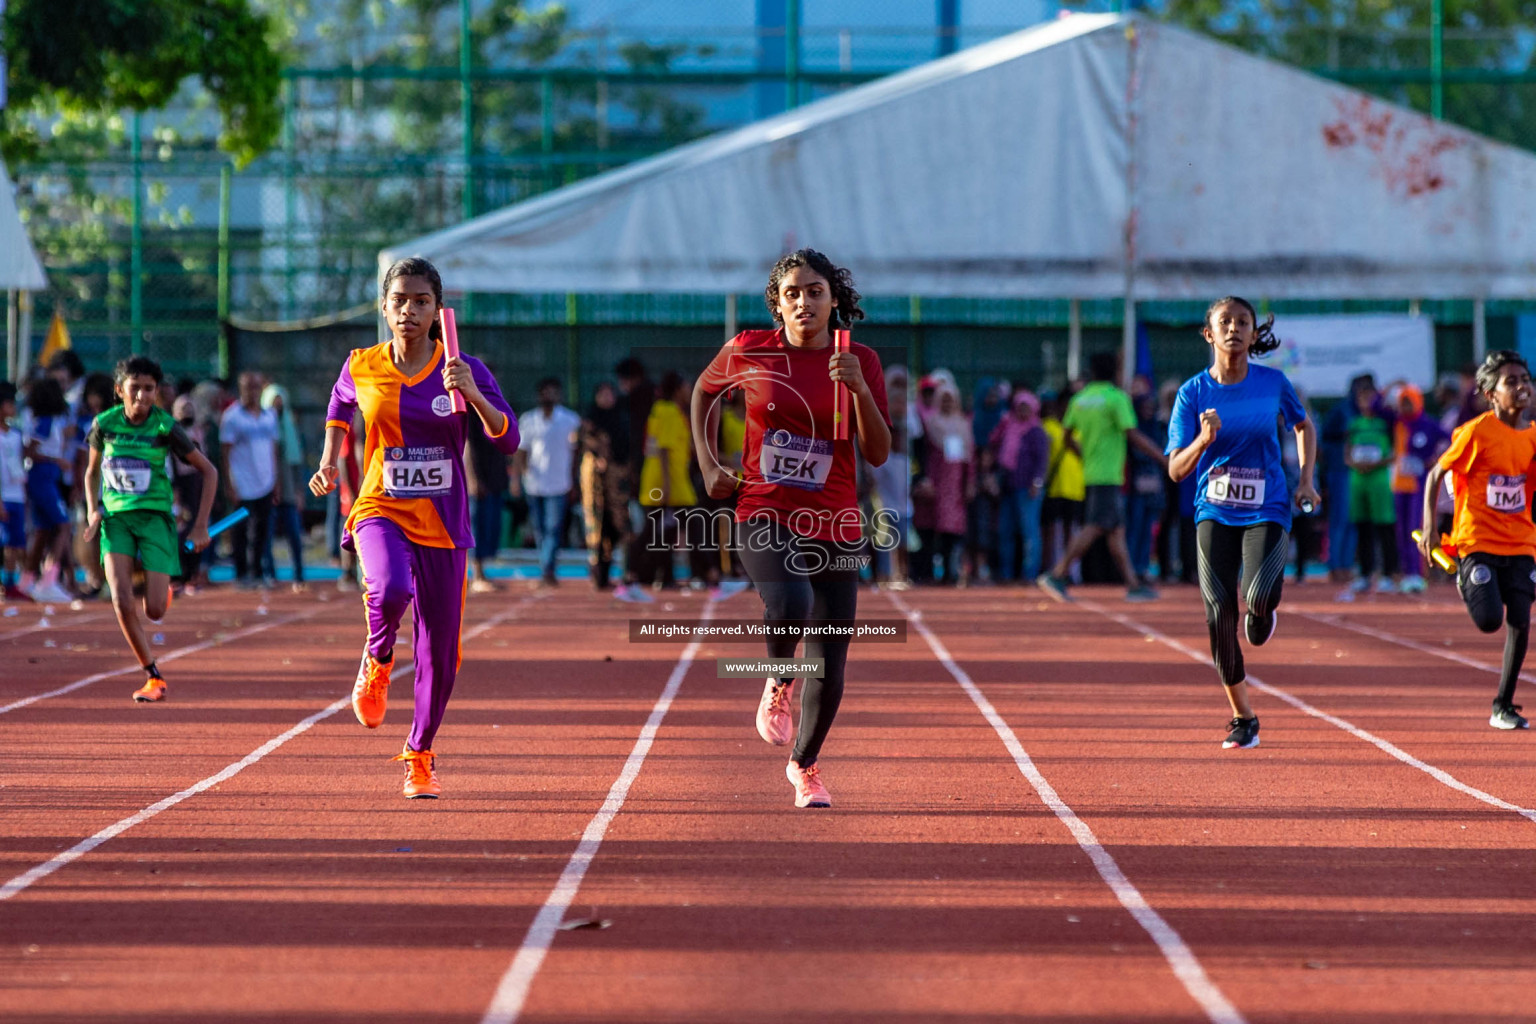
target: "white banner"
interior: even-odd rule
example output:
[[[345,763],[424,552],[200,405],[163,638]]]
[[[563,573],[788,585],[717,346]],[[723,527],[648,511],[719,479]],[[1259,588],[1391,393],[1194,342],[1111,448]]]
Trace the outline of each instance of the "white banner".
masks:
[[[1366,372],[1374,375],[1378,388],[1402,379],[1427,391],[1435,384],[1434,324],[1429,317],[1391,314],[1288,316],[1277,317],[1274,328],[1282,347],[1261,361],[1286,373],[1295,387],[1310,397],[1344,397],[1351,379]]]

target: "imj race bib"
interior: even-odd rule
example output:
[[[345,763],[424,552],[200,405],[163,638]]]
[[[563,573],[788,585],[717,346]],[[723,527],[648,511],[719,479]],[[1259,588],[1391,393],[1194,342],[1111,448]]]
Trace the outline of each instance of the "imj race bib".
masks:
[[[1489,474],[1486,493],[1487,505],[1491,510],[1509,513],[1523,513],[1526,508],[1526,474],[1508,475]]]
[[[152,479],[152,465],[145,460],[128,457],[108,457],[102,461],[102,477],[104,489],[120,494],[131,495],[143,495],[148,493]]]
[[[1211,503],[1231,508],[1258,509],[1265,504],[1266,482],[1264,471],[1254,468],[1222,466],[1211,469],[1208,479],[1206,497]]]
[[[834,447],[830,441],[802,437],[780,429],[765,432],[760,451],[760,472],[767,483],[818,491],[824,488],[832,467]]]
[[[386,492],[390,497],[405,498],[434,497],[452,492],[454,482],[453,463],[447,449],[439,446],[416,448],[389,447],[385,449],[383,465],[383,484]]]
[[[1382,461],[1382,449],[1376,445],[1360,444],[1351,447],[1351,459],[1357,463],[1375,463]]]

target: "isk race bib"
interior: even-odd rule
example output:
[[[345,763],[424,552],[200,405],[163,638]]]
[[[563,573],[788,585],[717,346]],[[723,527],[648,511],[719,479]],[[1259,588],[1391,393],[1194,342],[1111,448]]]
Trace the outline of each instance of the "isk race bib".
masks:
[[[429,498],[452,492],[454,479],[453,462],[446,447],[409,447],[391,447],[384,449],[383,474],[383,486],[389,496],[399,498]]]
[[[1425,468],[1423,460],[1417,456],[1405,454],[1398,459],[1396,465],[1396,472],[1401,477],[1418,479],[1425,476]]]
[[[1523,513],[1526,507],[1525,494],[1526,475],[1507,475],[1490,474],[1487,484],[1486,497],[1488,506],[1491,510],[1509,513]]]
[[[1208,478],[1206,497],[1211,503],[1233,508],[1254,509],[1261,508],[1265,504],[1266,482],[1264,471],[1256,468],[1221,466],[1212,469]]]
[[[831,441],[805,438],[781,429],[765,432],[760,451],[760,471],[766,483],[820,491],[826,484],[833,462],[833,446]]]
[[[120,494],[131,495],[143,495],[148,493],[152,479],[152,465],[145,460],[128,457],[108,457],[102,461],[102,477],[104,489]]]

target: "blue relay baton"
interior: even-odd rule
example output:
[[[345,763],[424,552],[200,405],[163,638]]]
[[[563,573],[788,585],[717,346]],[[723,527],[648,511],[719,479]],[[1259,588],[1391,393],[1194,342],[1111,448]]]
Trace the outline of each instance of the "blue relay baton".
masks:
[[[208,528],[210,540],[249,517],[249,509],[241,508],[236,511],[224,517]],[[190,552],[194,550],[194,545],[190,539],[184,542],[184,549]]]

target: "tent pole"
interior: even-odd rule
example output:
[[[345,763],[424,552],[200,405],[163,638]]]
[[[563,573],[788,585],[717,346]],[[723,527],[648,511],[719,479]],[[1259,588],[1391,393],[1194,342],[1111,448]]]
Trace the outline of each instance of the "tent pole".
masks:
[[[22,368],[19,345],[17,291],[13,289],[7,289],[7,339],[8,379],[20,383],[22,378]]]
[[[1486,356],[1487,346],[1486,300],[1480,297],[1473,300],[1473,361],[1480,364]]]
[[[1135,21],[1131,19],[1126,26],[1128,68],[1126,106],[1127,159],[1126,170],[1126,218],[1124,230],[1124,252],[1125,270],[1122,336],[1122,385],[1128,389],[1135,371],[1136,359],[1136,316],[1135,293],[1138,218],[1137,197],[1139,113],[1139,35]]]
[[[569,384],[569,394],[574,402],[580,402],[581,397],[580,384],[580,352],[578,322],[578,298],[576,293],[570,292],[566,294],[567,356],[567,373]]]
[[[725,297],[725,339],[728,343],[738,332],[738,297],[734,292]]]
[[[1066,374],[1069,382],[1078,378],[1081,372],[1082,338],[1081,299],[1071,299],[1069,305],[1068,342],[1066,360]]]
[[[34,302],[34,295],[26,289],[18,292],[18,345],[21,368],[23,372],[32,362],[32,337]]]

